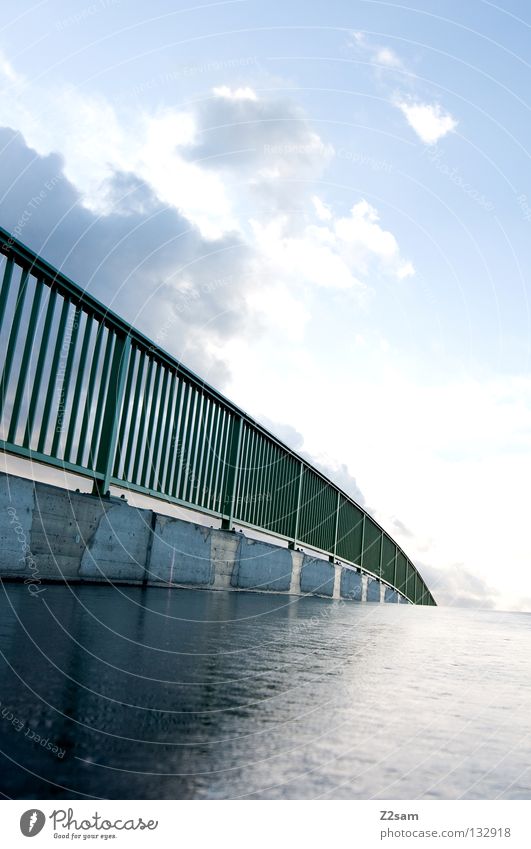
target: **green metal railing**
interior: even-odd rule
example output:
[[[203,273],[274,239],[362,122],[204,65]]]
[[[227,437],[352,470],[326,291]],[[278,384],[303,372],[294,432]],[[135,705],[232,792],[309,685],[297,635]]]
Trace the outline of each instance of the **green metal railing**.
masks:
[[[382,528],[355,502],[328,479],[204,381],[18,241],[0,227],[0,253],[3,257],[3,280],[0,295],[0,449],[92,478],[95,490],[102,496],[114,485],[185,506],[219,518],[228,530],[236,523],[265,531],[289,541],[290,546],[306,546],[382,579],[416,604],[436,604],[415,566]]]

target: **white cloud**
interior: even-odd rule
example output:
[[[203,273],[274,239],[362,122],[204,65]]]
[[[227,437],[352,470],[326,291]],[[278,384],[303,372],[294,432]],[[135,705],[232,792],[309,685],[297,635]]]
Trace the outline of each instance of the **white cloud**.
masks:
[[[94,212],[109,214],[107,195],[102,186],[118,171],[132,172],[148,183],[160,200],[182,213],[199,228],[205,237],[215,239],[237,228],[237,222],[225,186],[219,176],[188,159],[186,153],[196,141],[196,125],[193,113],[173,109],[161,110],[150,113],[119,115],[111,104],[101,96],[85,95],[81,99],[74,87],[62,85],[57,89],[45,89],[35,93],[29,90],[4,96],[0,104],[0,125],[13,126],[22,133],[28,144],[42,156],[57,152],[62,154],[64,175],[81,193],[82,203]]]
[[[325,169],[333,155],[332,146],[324,142],[313,128],[303,110],[290,99],[275,97],[256,97],[252,98],[214,97],[197,104],[194,114],[198,142],[186,152],[187,159],[200,163],[205,169],[223,172],[226,181],[235,181],[235,198],[242,198],[242,190],[251,189],[253,207],[260,206],[264,214],[275,210],[279,212],[296,205],[299,200],[308,201],[309,186]]]
[[[402,66],[402,63],[398,55],[391,49],[387,47],[379,47],[374,54],[373,59],[377,64],[384,65],[391,68],[397,68]]]
[[[415,94],[403,95],[391,97],[393,104],[402,111],[408,123],[422,141],[426,144],[435,144],[440,139],[456,129],[458,122],[450,113],[446,111],[437,103],[424,103],[415,98]],[[411,83],[415,76],[398,53],[388,46],[375,43],[360,32],[353,32],[350,44],[358,53],[364,56],[374,67],[374,74],[381,83],[391,71],[398,71],[403,72]]]
[[[348,44],[367,57],[371,63],[377,66],[383,66],[389,69],[403,69],[404,65],[399,55],[391,48],[387,46],[375,43],[362,32],[358,31],[354,31],[350,34],[352,39]]]
[[[355,44],[359,46],[364,46],[366,43],[366,37],[364,33],[360,31],[351,31],[350,35],[353,40],[351,43]]]
[[[0,52],[0,73],[8,82],[13,83],[17,83],[23,81],[23,76],[17,72],[15,70],[10,62],[1,50]]]
[[[245,295],[246,305],[255,316],[258,323],[266,329],[269,337],[273,339],[277,338],[288,339],[292,342],[301,343],[303,339],[306,326],[311,317],[311,313],[303,301],[297,295],[291,286],[281,281],[272,280],[268,285],[264,285],[254,288]],[[260,261],[260,267],[255,269],[257,276],[262,279],[264,275],[264,268]]]
[[[413,264],[402,257],[397,240],[391,232],[380,227],[378,211],[364,199],[353,205],[349,216],[338,216],[316,196],[311,197],[320,224],[306,223],[294,231],[289,216],[279,216],[265,221],[251,220],[254,248],[260,256],[262,265],[271,279],[289,281],[293,290],[309,285],[324,289],[349,290],[354,289],[360,291],[372,284],[372,278],[378,274],[383,274],[400,279],[414,274]]]
[[[405,279],[415,274],[415,269],[411,261],[405,261],[398,267],[396,271],[396,275],[400,280]]]
[[[273,278],[291,282],[291,286],[309,285],[332,289],[348,289],[362,285],[340,253],[330,230],[308,225],[296,236],[289,234],[288,220],[280,217],[264,224],[255,220],[251,222],[253,231],[255,248],[260,253],[263,266]],[[329,235],[332,241],[327,244]]]
[[[129,147],[127,137],[124,133],[113,108],[104,98],[93,96],[80,97],[74,88],[67,84],[55,89],[32,90],[30,86],[6,91],[0,102],[0,125],[13,127],[22,133],[27,142],[42,156],[58,152],[63,156],[65,175],[79,188],[85,203],[89,205],[102,180],[109,176],[113,165],[120,168],[125,164]]]
[[[396,104],[404,114],[409,124],[421,140],[426,144],[435,144],[443,137],[449,133],[454,131],[457,126],[457,121],[449,112],[444,112],[441,106],[436,103],[432,104],[412,103],[401,101]]]
[[[249,87],[241,87],[233,89],[227,86],[221,86],[213,88],[213,93],[218,97],[230,100],[246,100],[257,101],[258,99],[255,91]]]
[[[401,279],[414,273],[412,262],[403,260],[401,256],[397,240],[391,232],[382,228],[379,223],[379,215],[377,210],[363,198],[352,207],[350,216],[337,219],[334,225],[334,232],[338,242],[341,246],[342,255],[349,258],[355,265],[359,273],[368,273],[371,262],[375,259],[380,262],[380,266],[392,275]]]
[[[329,221],[332,217],[332,213],[330,207],[323,202],[319,197],[314,195],[312,199],[313,204],[318,218],[323,221]]]
[[[196,123],[192,114],[167,110],[159,114],[144,117],[139,146],[129,156],[127,168],[143,178],[163,202],[179,210],[198,227],[205,238],[216,239],[229,232],[239,230],[237,218],[228,192],[222,179],[215,171],[204,168],[198,163],[189,160],[183,153],[192,148],[197,139],[196,132]]]

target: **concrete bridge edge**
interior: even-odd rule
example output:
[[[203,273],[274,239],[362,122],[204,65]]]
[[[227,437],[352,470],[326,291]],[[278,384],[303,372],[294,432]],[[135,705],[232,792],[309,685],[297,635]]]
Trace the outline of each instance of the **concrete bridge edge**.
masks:
[[[299,596],[310,595],[336,600],[381,603],[410,603],[403,595],[384,582],[353,567],[250,537],[245,533],[226,531],[134,507],[117,498],[106,499],[0,473],[0,578],[24,581],[31,593],[37,595],[41,584],[53,582],[109,583],[235,591],[277,593]]]

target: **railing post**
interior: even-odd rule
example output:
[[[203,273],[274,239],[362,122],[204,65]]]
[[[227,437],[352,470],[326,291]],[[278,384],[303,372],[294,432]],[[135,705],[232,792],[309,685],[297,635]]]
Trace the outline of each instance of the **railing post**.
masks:
[[[338,528],[339,517],[340,501],[340,493],[338,489],[337,493],[335,514],[334,537],[332,553],[329,557],[329,561],[333,563],[335,562],[337,548]]]
[[[124,396],[125,383],[131,348],[131,337],[117,334],[115,343],[103,418],[96,465],[96,471],[101,473],[104,477],[94,480],[93,493],[102,496],[108,496],[115,458],[117,437]]]
[[[238,481],[241,443],[243,426],[243,419],[240,415],[234,423],[231,438],[228,466],[223,493],[222,511],[228,502],[227,516],[222,518],[222,529],[227,530],[233,530],[235,500]]]
[[[366,515],[363,511],[362,526],[361,548],[360,563],[360,567],[363,572],[364,557],[365,535],[365,523]]]
[[[288,543],[288,547],[293,550],[295,549],[299,531],[300,517],[300,507],[302,491],[302,483],[304,468],[303,462],[301,460],[300,464],[297,488],[296,504],[294,520],[293,539]]]
[[[8,255],[6,262],[0,296],[0,332],[2,327],[7,303],[9,295],[14,266],[14,262],[12,257]]]
[[[411,601],[410,591],[411,583],[411,577],[415,577],[412,574],[412,565],[408,558],[406,564],[407,575],[406,586],[406,594],[409,601]]]

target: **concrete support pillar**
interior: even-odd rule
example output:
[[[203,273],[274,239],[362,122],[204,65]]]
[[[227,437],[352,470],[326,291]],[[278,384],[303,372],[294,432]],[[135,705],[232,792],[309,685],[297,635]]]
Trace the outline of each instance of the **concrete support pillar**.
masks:
[[[231,584],[234,572],[237,562],[238,550],[240,542],[240,535],[217,530],[212,530],[211,545],[211,556],[214,573],[213,589],[231,589]]]
[[[291,583],[290,586],[289,593],[293,595],[300,595],[301,593],[300,581],[303,558],[303,552],[291,551],[292,565]]]
[[[342,570],[340,565],[336,564],[334,567],[335,571],[334,578],[333,599],[339,600],[341,596],[340,587],[341,589],[341,572]]]

